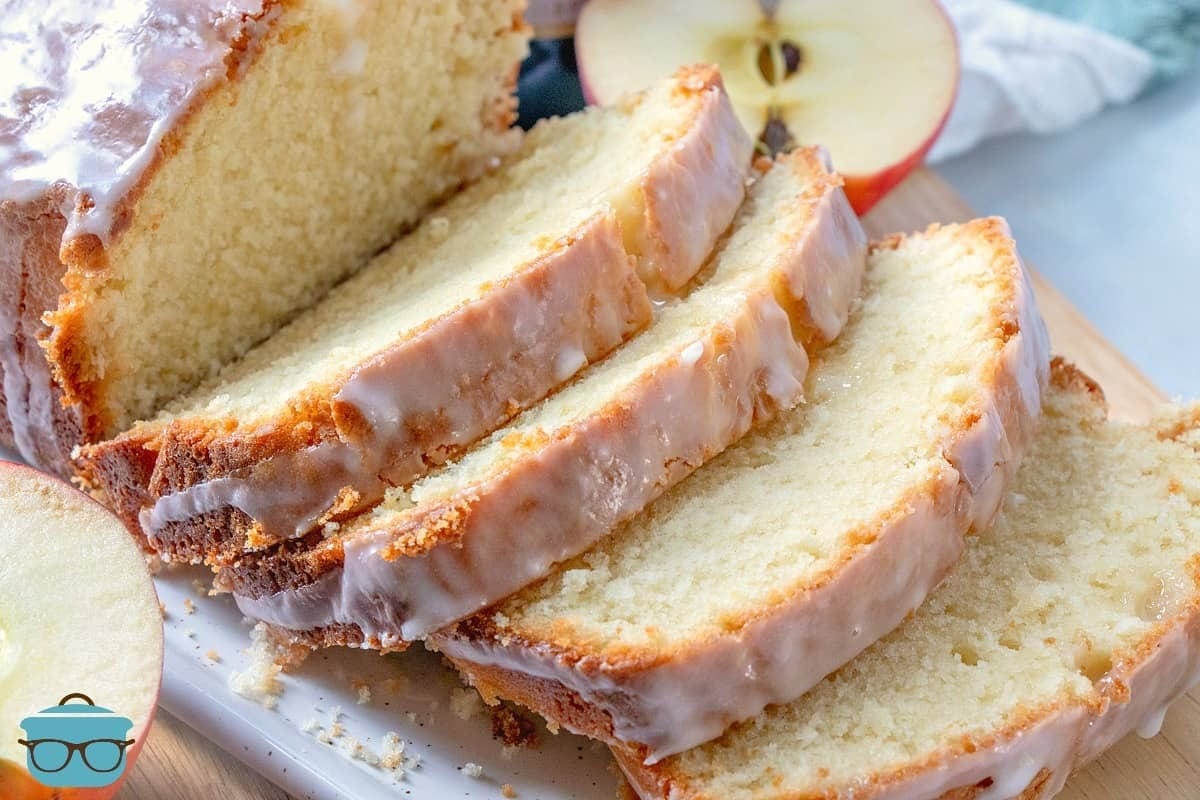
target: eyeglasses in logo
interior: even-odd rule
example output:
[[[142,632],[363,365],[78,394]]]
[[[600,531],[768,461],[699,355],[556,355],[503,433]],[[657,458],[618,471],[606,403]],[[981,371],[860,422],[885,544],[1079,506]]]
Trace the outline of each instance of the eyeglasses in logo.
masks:
[[[110,785],[120,778],[126,765],[126,750],[135,740],[125,738],[133,724],[131,720],[94,704],[88,696],[74,692],[63,698],[58,705],[45,709],[24,719],[20,724],[29,738],[17,741],[28,749],[27,767],[36,780],[50,787],[75,788],[92,788]],[[70,703],[80,699],[85,703]]]

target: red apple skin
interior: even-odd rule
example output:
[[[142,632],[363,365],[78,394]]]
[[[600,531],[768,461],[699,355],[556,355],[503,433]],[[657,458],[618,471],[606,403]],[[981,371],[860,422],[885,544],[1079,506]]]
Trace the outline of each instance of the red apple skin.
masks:
[[[578,35],[575,40],[577,70],[583,96],[587,104],[597,104],[598,101],[587,80],[585,66],[589,62],[586,55],[586,49],[580,46],[580,40]],[[582,25],[586,25],[586,18],[595,5],[587,1],[581,10],[576,23],[576,31]]]
[[[896,186],[924,161],[925,157],[936,141],[947,121],[953,104],[946,111],[936,127],[924,143],[914,152],[901,161],[879,172],[869,175],[843,175],[845,192],[854,211],[860,216],[864,215],[890,192]],[[955,92],[959,81],[958,73],[956,69]]]
[[[932,0],[952,36],[955,56],[955,70],[951,99],[938,123],[924,142],[914,151],[899,161],[875,173],[860,175],[842,174],[844,181],[844,190],[855,212],[861,216],[869,211],[906,177],[922,163],[948,121],[961,79],[961,44],[952,21],[940,0]],[[597,100],[587,80],[585,66],[588,62],[586,52],[581,51],[576,54],[582,91],[587,104],[595,104]],[[580,16],[581,23],[591,4],[586,4]],[[829,146],[836,170],[837,167],[836,152]],[[823,144],[829,147],[828,143],[818,142],[807,142],[804,144]]]
[[[23,765],[4,759],[0,759],[0,800],[111,800],[129,777],[141,753],[158,709],[158,699],[161,694],[162,672],[160,668],[154,699],[144,724],[130,732],[129,737],[135,741],[126,751],[126,766],[120,778],[109,786],[92,788],[56,789],[48,787],[34,780]],[[104,508],[98,501],[58,478],[25,465],[12,462],[0,461],[0,469],[27,472],[26,479],[48,481],[63,491],[94,505]],[[158,632],[160,654],[163,648],[163,633],[160,625]],[[112,513],[104,509],[107,515]]]
[[[845,183],[844,190],[855,212],[861,216],[873,207],[909,174],[921,164],[944,128],[952,111],[961,79],[961,43],[952,21],[940,0],[933,1],[953,38],[955,71],[950,101],[937,125],[919,148],[899,162],[879,172],[869,175],[843,175]],[[831,153],[836,170],[836,153]]]

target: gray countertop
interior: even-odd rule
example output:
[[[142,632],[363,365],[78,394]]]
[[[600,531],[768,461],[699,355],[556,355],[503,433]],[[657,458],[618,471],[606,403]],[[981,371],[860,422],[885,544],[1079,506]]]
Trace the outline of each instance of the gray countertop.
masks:
[[[1122,107],[1113,108],[1069,131],[1049,136],[1017,135],[995,140],[936,167],[979,213],[1007,216],[1024,257],[1057,286],[1090,320],[1153,381],[1170,395],[1200,399],[1200,72],[1196,72]]]

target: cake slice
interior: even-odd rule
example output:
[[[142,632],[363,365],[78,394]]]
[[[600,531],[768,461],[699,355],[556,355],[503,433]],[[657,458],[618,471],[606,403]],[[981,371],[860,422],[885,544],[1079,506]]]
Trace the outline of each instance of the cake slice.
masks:
[[[200,0],[186,3],[157,0],[5,0],[0,11],[0,412],[0,443],[17,449],[27,461],[67,475],[74,446],[115,435],[248,350],[386,246],[436,202],[516,147],[514,82],[528,39],[519,0],[453,0],[435,5],[419,0]]]
[[[840,338],[813,360],[803,406],[750,433],[591,551],[560,566],[549,579],[429,639],[430,645],[450,657],[487,698],[498,695],[522,702],[564,726],[600,738],[643,759],[659,759],[716,737],[733,722],[755,716],[768,704],[791,701],[901,622],[932,590],[959,556],[968,527],[988,525],[1035,427],[1048,361],[1046,336],[1016,251],[1003,220],[984,219],[884,241],[868,257],[863,297]]]
[[[593,109],[538,125],[509,164],[461,193],[318,304],[194,393],[172,404],[156,419],[81,454],[87,478],[166,559],[226,564],[253,550],[296,537],[380,499],[388,486],[404,486],[541,398],[651,321],[649,291],[666,298],[690,281],[741,204],[752,145],[731,111],[715,67],[690,67],[611,108]]]
[[[727,238],[704,271],[709,279],[685,298],[663,307],[653,327],[536,408],[531,409],[455,463],[426,477],[408,491],[395,491],[382,506],[331,536],[244,560],[223,574],[220,582],[235,592],[241,610],[311,644],[348,644],[380,648],[398,647],[494,602],[547,573],[554,563],[579,553],[762,420],[797,403],[808,362],[804,348],[823,345],[839,333],[860,283],[867,242],[835,175],[830,174],[821,151],[808,148],[783,159],[754,185]]]
[[[648,767],[627,750],[618,750],[618,760],[643,798],[750,800],[806,798],[1048,798],[1060,791],[1067,776],[1133,730],[1150,737],[1159,731],[1167,705],[1200,679],[1200,407],[1167,410],[1150,428],[1106,421],[1102,395],[1096,386],[1068,366],[1056,362],[1042,426],[995,526],[970,538],[961,564],[910,620],[796,702],[771,708],[706,745]]]

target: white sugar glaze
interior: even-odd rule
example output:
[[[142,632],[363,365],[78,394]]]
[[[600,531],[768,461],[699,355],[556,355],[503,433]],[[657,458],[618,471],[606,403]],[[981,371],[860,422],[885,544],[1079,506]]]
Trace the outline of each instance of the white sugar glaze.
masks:
[[[439,497],[406,513],[406,523],[344,538],[344,568],[328,572],[312,583],[261,597],[238,593],[238,603],[246,614],[292,630],[310,630],[337,623],[358,624],[374,647],[417,638],[492,603],[541,575],[554,563],[579,552],[745,432],[754,417],[795,404],[808,362],[774,290],[778,284],[805,287],[804,271],[818,270],[834,289],[791,298],[807,318],[827,321],[817,339],[832,338],[844,323],[861,280],[867,241],[839,187],[823,185],[801,237],[775,257],[775,263],[748,285],[744,306],[717,328],[683,344],[625,385],[602,387],[606,400],[565,431],[546,431],[550,445],[458,491],[458,496],[472,498],[470,515],[461,536],[420,556],[386,561],[377,552],[410,530],[435,520],[456,498]]]
[[[744,318],[732,321],[736,334],[728,346],[720,343],[727,330],[718,330],[704,343],[704,355],[687,365],[679,352],[664,354],[663,360],[621,387],[613,387],[612,399],[587,418],[549,434],[550,445],[458,491],[459,496],[475,498],[463,535],[437,544],[422,556],[385,559],[381,554],[408,524],[420,525],[454,499],[410,511],[404,523],[348,536],[344,542],[344,565],[311,584],[258,598],[237,595],[238,606],[249,616],[295,631],[340,624],[355,624],[364,632],[367,646],[386,648],[417,639],[489,604],[544,574],[554,563],[574,555],[625,520],[747,429],[753,418],[798,402],[808,359],[792,338],[786,316],[768,293],[748,298]]]
[[[9,4],[0,22],[0,70],[14,94],[0,98],[0,130],[8,126],[13,135],[0,137],[0,199],[31,200],[61,181],[72,187],[61,209],[68,222],[64,240],[91,233],[107,242],[114,220],[114,210],[155,158],[162,135],[173,128],[195,98],[227,73],[226,59],[234,42],[248,35],[251,47],[276,13],[263,0],[148,0],[79,3],[56,0],[50,2]]]
[[[1133,651],[1146,650],[1146,657],[1119,664],[1095,685],[1091,696],[1064,699],[1060,705],[1048,707],[1032,720],[1002,734],[992,743],[972,742],[970,752],[951,747],[920,757],[920,763],[863,778],[849,786],[840,787],[841,794],[863,800],[938,800],[954,790],[979,786],[973,800],[1015,800],[1045,775],[1035,798],[1047,800],[1061,791],[1071,773],[1077,771],[1131,732],[1158,728],[1171,702],[1200,683],[1200,616],[1194,608],[1165,623],[1165,630],[1154,631]],[[635,783],[642,777],[636,765],[618,757],[618,762]],[[651,788],[645,789],[643,797],[659,797]],[[1127,700],[1113,699],[1112,693],[1123,695],[1128,690]]]
[[[263,544],[308,533],[347,485],[359,492],[362,504],[380,499],[389,485],[405,485],[426,471],[439,452],[471,443],[517,409],[537,401],[563,380],[556,354],[562,349],[578,354],[576,369],[606,353],[650,320],[650,304],[622,246],[620,228],[611,215],[599,214],[572,235],[570,245],[555,250],[525,270],[356,368],[332,399],[339,436],[304,450],[285,452],[234,475],[196,483],[179,492],[162,495],[143,515],[143,526],[155,546],[169,555],[173,541],[167,524],[227,506],[237,507],[261,525]],[[422,426],[439,426],[433,446],[420,438]]]
[[[78,3],[52,0],[39,3],[9,3],[0,16],[0,75],[4,75],[5,94],[0,94],[0,198],[5,214],[61,214],[65,221],[62,243],[90,234],[108,244],[124,200],[157,157],[159,141],[189,111],[195,99],[226,74],[234,41],[251,53],[276,14],[272,5],[258,0],[204,1],[145,0]],[[5,294],[0,315],[0,355],[7,412],[17,449],[27,461],[57,468],[69,447],[58,442],[55,416],[57,399],[49,370],[37,347],[41,324],[33,303],[54,298],[33,297],[32,278],[20,273],[22,242],[9,242],[12,272],[3,276]]]
[[[605,653],[590,654],[583,663],[545,642],[532,641],[500,624],[496,636],[474,641],[451,630],[436,635],[431,643],[470,672],[471,663],[512,670],[556,681],[607,713],[615,739],[646,746],[649,764],[714,738],[734,722],[755,716],[770,704],[792,701],[898,624],[935,588],[962,550],[964,533],[973,526],[990,524],[1034,432],[1049,368],[1048,338],[1023,267],[1015,263],[1020,285],[1013,302],[1018,330],[996,357],[993,383],[982,388],[970,403],[980,413],[972,426],[943,445],[944,468],[924,496],[896,497],[903,511],[888,509],[875,542],[861,549],[837,575],[816,590],[794,592],[795,601],[779,603],[739,629],[707,637],[701,642],[683,642],[670,652],[646,651],[640,660],[625,649],[611,663]]]
[[[1038,797],[1049,798],[1060,791],[1073,766],[1075,748],[1087,720],[1086,710],[1078,706],[1070,706],[1034,725],[989,747],[979,747],[972,753],[937,754],[930,766],[916,771],[911,778],[886,783],[881,787],[867,785],[860,789],[862,797],[874,800],[936,800],[954,789],[978,785],[991,779],[991,783],[976,794],[974,800],[1014,800],[1045,770],[1050,774]]]
[[[1170,703],[1200,683],[1200,615],[1193,608],[1147,636],[1133,651],[1146,650],[1147,656],[1120,663],[1095,685],[1091,697],[1068,699],[1062,707],[1048,709],[1039,721],[1005,736],[992,746],[976,746],[972,753],[948,752],[932,754],[923,768],[911,771],[909,779],[879,776],[856,790],[856,795],[873,800],[935,800],[955,789],[977,785],[990,779],[991,784],[976,796],[976,800],[1015,800],[1046,770],[1047,776],[1036,797],[1051,798],[1063,788],[1068,777],[1130,733],[1157,735]]]
[[[693,277],[742,202],[751,147],[722,91],[706,89],[693,126],[668,150],[653,159],[638,180],[635,203],[623,196],[609,212],[600,214],[563,249],[438,322],[411,342],[401,342],[356,370],[334,397],[336,436],[314,448],[288,453],[225,477],[195,484],[157,498],[141,518],[155,546],[171,551],[171,524],[230,505],[243,511],[260,525],[260,545],[308,533],[346,486],[354,489],[364,506],[379,499],[388,486],[404,486],[446,458],[446,451],[468,444],[504,422],[515,411],[532,404],[650,320],[645,286],[635,286],[622,274],[632,268],[653,291],[675,291]],[[435,441],[417,442],[411,431],[432,419],[446,430]],[[305,480],[285,480],[288,474],[305,476]]]

